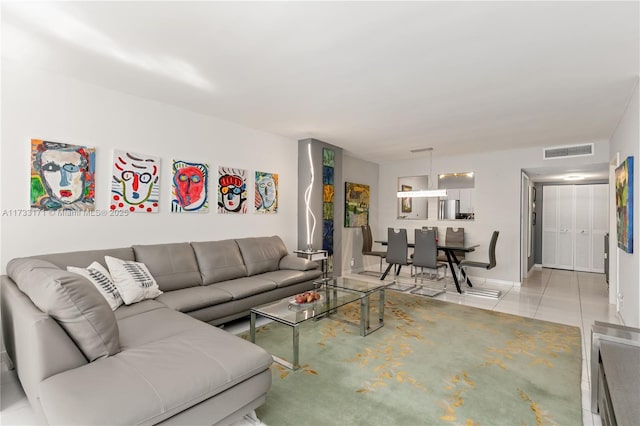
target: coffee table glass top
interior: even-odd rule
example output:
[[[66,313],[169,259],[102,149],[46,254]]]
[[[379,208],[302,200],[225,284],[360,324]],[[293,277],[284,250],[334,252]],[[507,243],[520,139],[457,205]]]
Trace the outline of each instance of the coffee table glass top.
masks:
[[[265,304],[251,309],[251,311],[268,318],[293,326],[310,319],[325,315],[330,311],[355,301],[361,298],[359,294],[338,289],[330,289],[326,286],[315,290],[322,295],[320,300],[310,304],[303,304],[299,305],[290,302],[294,301],[294,297],[292,296],[279,301]]]
[[[369,281],[345,277],[335,277],[316,281],[313,283],[318,284],[322,283],[336,288],[354,291],[366,294],[376,291],[391,284],[391,282],[383,282],[379,280],[373,281]]]

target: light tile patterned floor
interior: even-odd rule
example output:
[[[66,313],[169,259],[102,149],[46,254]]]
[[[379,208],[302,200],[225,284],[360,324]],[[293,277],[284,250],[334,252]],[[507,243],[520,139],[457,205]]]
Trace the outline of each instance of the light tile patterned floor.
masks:
[[[603,274],[596,274],[548,269],[534,269],[521,287],[499,285],[474,281],[476,287],[498,289],[502,291],[500,299],[491,299],[468,295],[458,295],[452,283],[447,284],[447,292],[436,297],[441,300],[539,319],[577,326],[581,328],[583,341],[583,367],[582,384],[583,422],[584,426],[601,425],[600,416],[592,414],[590,410],[590,398],[591,394],[589,369],[590,353],[590,331],[593,321],[597,320],[619,324],[614,305],[608,305],[607,286]],[[36,420],[14,371],[8,371],[3,359],[1,376],[0,425],[35,425]],[[248,320],[228,326],[229,331],[248,328]],[[401,281],[410,281],[409,276],[401,277]],[[363,275],[358,275],[359,278],[368,279]],[[432,285],[441,286],[442,282]]]

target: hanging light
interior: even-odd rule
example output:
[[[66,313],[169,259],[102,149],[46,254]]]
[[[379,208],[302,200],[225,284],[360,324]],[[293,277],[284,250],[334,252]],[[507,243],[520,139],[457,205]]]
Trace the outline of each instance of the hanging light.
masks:
[[[447,197],[447,189],[427,189],[423,190],[399,191],[397,193],[397,198],[408,198],[431,197]],[[428,186],[431,186],[433,181],[432,176],[432,157],[433,147],[428,148],[414,149],[410,151],[412,153],[429,152],[429,175]]]

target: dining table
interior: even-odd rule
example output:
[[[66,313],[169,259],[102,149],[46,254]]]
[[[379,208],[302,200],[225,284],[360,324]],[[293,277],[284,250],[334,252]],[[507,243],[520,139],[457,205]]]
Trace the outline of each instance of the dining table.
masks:
[[[473,287],[473,286],[469,278],[460,266],[460,260],[456,257],[456,252],[464,252],[466,253],[475,251],[479,244],[471,244],[449,243],[445,242],[437,242],[437,249],[443,252],[447,258],[447,262],[453,278],[458,293],[462,294],[463,292],[460,285],[460,278],[465,280],[469,287]],[[384,280],[394,264],[389,263],[384,273],[380,276],[380,280]],[[388,244],[387,240],[376,240],[375,242],[385,246],[389,245]],[[459,277],[453,266],[455,264],[462,277]],[[415,248],[415,243],[408,243],[408,248]],[[398,273],[401,266],[398,264]]]

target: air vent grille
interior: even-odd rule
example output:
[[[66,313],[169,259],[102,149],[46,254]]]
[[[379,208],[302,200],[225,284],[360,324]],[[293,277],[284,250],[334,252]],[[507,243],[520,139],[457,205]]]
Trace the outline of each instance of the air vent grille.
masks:
[[[562,146],[561,147],[545,148],[543,150],[543,157],[545,160],[550,159],[556,159],[561,158],[574,157],[587,156],[594,155],[594,144],[582,144],[584,145]]]

